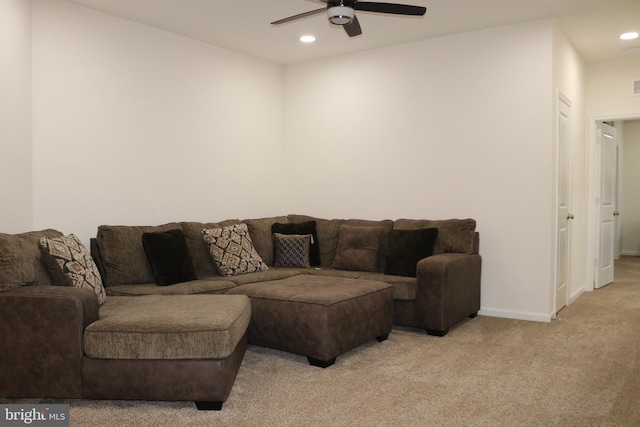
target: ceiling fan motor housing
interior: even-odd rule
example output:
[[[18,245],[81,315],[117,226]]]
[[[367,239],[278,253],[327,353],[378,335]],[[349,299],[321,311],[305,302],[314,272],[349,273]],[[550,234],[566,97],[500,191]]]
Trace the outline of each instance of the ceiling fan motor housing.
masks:
[[[354,19],[355,13],[353,6],[355,2],[346,0],[340,0],[342,1],[328,2],[327,7],[327,13],[329,22],[335,25],[347,25],[351,23]]]

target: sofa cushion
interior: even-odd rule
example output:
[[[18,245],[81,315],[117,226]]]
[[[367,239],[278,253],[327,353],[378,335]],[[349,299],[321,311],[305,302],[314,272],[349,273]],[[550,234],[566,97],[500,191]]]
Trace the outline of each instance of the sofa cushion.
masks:
[[[438,228],[427,228],[429,229],[411,230],[392,230],[389,237],[389,243],[386,252],[386,259],[384,273],[388,275],[395,275],[412,277],[416,277],[416,265],[419,260],[432,255],[438,233]]]
[[[312,238],[311,234],[303,235],[294,234],[286,235],[287,234],[274,233],[274,265],[277,267],[300,267],[305,268],[310,267],[310,247]]]
[[[0,233],[0,291],[7,290],[23,286],[32,285],[52,285],[52,280],[44,265],[41,261],[41,254],[39,248],[39,241],[41,237],[52,238],[63,236],[61,232],[51,229],[35,231],[19,234],[8,234]]]
[[[318,268],[302,270],[304,274],[345,278],[357,279],[366,274],[375,274],[370,272],[356,271],[336,269],[332,267],[323,267],[319,269]]]
[[[182,222],[180,223],[190,255],[192,260],[195,273],[198,278],[202,278],[214,275],[219,276],[218,270],[209,253],[208,245],[203,241],[202,230],[223,227],[241,223],[240,219],[232,219],[213,223],[191,222]]]
[[[414,277],[387,275],[379,273],[365,273],[367,274],[362,274],[357,278],[361,279],[384,282],[393,286],[393,300],[414,301],[417,297],[417,279]]]
[[[222,359],[232,354],[238,344],[244,336],[251,317],[251,307],[248,297],[241,295],[184,295],[168,296],[148,295],[134,298],[128,297],[110,297],[100,310],[100,318],[87,327],[84,334],[84,349],[87,356],[93,358],[114,359]]]
[[[267,282],[275,280],[278,280],[303,274],[303,271],[312,271],[307,269],[287,268],[274,268],[269,270],[227,277],[228,280],[232,281],[235,285],[240,286],[253,283],[262,282]]]
[[[155,279],[143,247],[142,234],[146,232],[159,232],[180,228],[179,223],[170,223],[158,226],[121,226],[102,225],[98,227],[96,242],[103,260],[105,275],[103,279],[106,287],[114,285],[154,283]]]
[[[236,286],[234,283],[223,277],[218,275],[207,278],[194,280],[186,282],[177,283],[170,286],[158,286],[154,283],[121,285],[106,288],[106,292],[108,296],[130,296],[153,295],[180,295],[203,294],[224,294],[230,289]]]
[[[43,237],[40,240],[40,248],[42,255],[42,261],[47,268],[51,276],[57,284],[65,286],[72,286],[91,289],[97,294],[99,304],[104,304],[106,297],[105,292],[100,274],[94,261],[89,252],[79,239],[73,234],[50,239]]]
[[[378,256],[383,228],[378,227],[355,226],[343,224],[340,229],[337,249],[335,258],[333,262],[333,267],[337,269],[374,272],[378,271]]]
[[[257,252],[265,263],[270,266],[273,266],[273,258],[274,254],[272,226],[277,223],[287,223],[288,221],[287,217],[283,216],[277,216],[275,217],[271,217],[255,219],[248,219],[243,221],[247,226],[254,246]]]
[[[187,247],[184,236],[181,229],[176,229],[163,232],[143,233],[142,238],[144,249],[152,269],[155,280],[158,285],[164,286],[187,281],[196,280],[196,276],[190,254]]]
[[[374,220],[352,219],[347,219],[344,224],[355,226],[370,227],[379,227],[383,229],[380,239],[380,244],[378,254],[378,269],[375,271],[384,272],[384,265],[386,258],[386,252],[388,245],[388,241],[390,233],[393,228],[394,222],[391,220]]]
[[[405,230],[410,230],[430,228],[438,228],[439,232],[435,245],[434,254],[450,252],[457,253],[474,253],[474,242],[476,223],[475,219],[458,219],[436,220],[404,219],[395,220],[394,229]]]
[[[203,239],[208,245],[210,254],[222,276],[230,276],[268,270],[268,267],[254,247],[253,243],[246,224],[245,223],[219,228],[202,230]]]
[[[316,221],[304,221],[306,222],[292,223],[276,223],[272,225],[271,233],[276,233],[290,235],[292,234],[297,235],[306,235],[310,234],[312,237],[310,242],[309,257],[310,258],[309,262],[311,266],[320,266],[321,264],[320,249]],[[274,257],[275,255],[275,247],[274,249]]]

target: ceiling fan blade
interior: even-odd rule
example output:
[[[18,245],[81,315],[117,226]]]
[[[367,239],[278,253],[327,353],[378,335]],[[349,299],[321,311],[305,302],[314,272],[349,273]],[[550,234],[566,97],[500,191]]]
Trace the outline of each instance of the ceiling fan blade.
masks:
[[[417,6],[401,4],[389,3],[367,2],[362,2],[358,1],[354,6],[354,9],[363,11],[372,12],[403,15],[422,16],[426,13],[426,7]]]
[[[362,34],[362,32],[357,16],[354,16],[354,17],[353,21],[349,24],[343,25],[344,28],[347,34],[351,37],[357,36]]]
[[[327,8],[322,8],[320,9],[314,10],[295,15],[282,19],[272,22],[271,25],[278,25],[290,22],[299,19],[303,18],[324,12],[326,12]]]

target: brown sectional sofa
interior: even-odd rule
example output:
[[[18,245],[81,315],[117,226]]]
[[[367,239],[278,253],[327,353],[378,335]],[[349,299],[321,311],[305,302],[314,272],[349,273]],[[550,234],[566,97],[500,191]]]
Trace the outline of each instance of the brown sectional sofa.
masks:
[[[101,272],[108,295],[122,295],[216,293],[223,294],[238,286],[281,279],[303,274],[381,281],[392,285],[393,299],[393,324],[425,329],[431,335],[444,336],[451,327],[467,317],[475,317],[480,307],[480,284],[482,259],[479,253],[479,235],[476,231],[476,222],[472,219],[424,220],[413,219],[383,220],[377,221],[357,219],[325,219],[302,215],[293,214],[259,219],[234,219],[211,223],[191,222],[170,223],[159,226],[99,226],[96,238],[91,241],[92,252]],[[274,266],[272,224],[310,222],[316,222],[321,265],[317,268],[271,268],[266,271],[227,277],[220,276],[202,239],[202,229],[222,227],[242,223],[247,224],[255,249],[268,266]],[[141,233],[163,231],[178,228],[183,231],[198,280],[167,286],[157,286],[140,240]],[[384,274],[386,253],[391,230],[415,230],[435,227],[440,231],[435,242],[434,254],[417,262],[416,278]],[[365,227],[378,227],[383,229],[376,271],[363,271],[333,268],[340,232],[342,225]]]
[[[194,400],[200,408],[219,409],[227,398],[241,362],[248,342],[305,355],[324,366],[333,363],[334,357],[371,339],[384,340],[394,324],[426,329],[430,335],[444,336],[455,323],[476,315],[480,305],[481,260],[475,220],[397,220],[321,219],[301,214],[266,218],[215,222],[177,222],[156,226],[99,226],[96,238],[91,239],[91,250],[108,296],[104,305],[99,306],[94,292],[79,288],[55,286],[40,260],[37,243],[40,238],[61,236],[55,229],[9,236],[0,234],[0,341],[0,396],[120,399]],[[222,227],[246,223],[254,248],[269,269],[235,276],[221,277],[202,236],[202,230]],[[182,230],[195,272],[193,280],[158,287],[141,241],[142,233],[155,233],[170,230]],[[300,224],[314,222],[320,265],[309,268],[274,267],[274,224]],[[415,277],[386,273],[395,236],[401,230],[422,230],[438,228],[433,254],[416,262]],[[362,261],[342,247],[346,230],[362,230],[361,226],[377,233],[380,242],[373,265],[367,264],[366,271],[355,269]],[[336,286],[354,294],[333,300],[332,291],[316,292],[299,304],[316,304],[295,308],[289,289],[297,283],[311,286]],[[296,324],[288,313],[292,308],[306,314],[299,322],[308,321],[312,329],[321,317],[326,323],[315,328],[332,330],[316,340],[303,333],[297,335],[282,331],[284,325]],[[187,354],[175,354],[176,343],[163,334],[184,331],[190,344]],[[233,302],[232,311],[218,318],[205,313],[219,311],[220,299]],[[159,337],[148,341],[134,339],[145,333],[145,326]],[[182,321],[173,323],[153,316],[165,312]],[[211,330],[209,335],[188,334],[204,326]],[[163,343],[164,354],[153,354],[158,341]],[[368,289],[360,294],[348,284],[359,284]],[[352,298],[365,298],[366,305],[349,303]],[[135,343],[133,350],[109,353],[114,349],[131,347]],[[342,325],[361,325],[355,333]],[[195,317],[184,307],[192,307],[197,300]],[[271,325],[269,316],[275,306],[278,311]],[[369,308],[352,316],[361,305]],[[276,294],[263,299],[265,290]],[[369,242],[360,242],[367,253]],[[217,342],[207,348],[202,342]],[[3,257],[3,251],[17,256]],[[323,345],[312,345],[318,339]],[[274,290],[276,283],[283,289]]]

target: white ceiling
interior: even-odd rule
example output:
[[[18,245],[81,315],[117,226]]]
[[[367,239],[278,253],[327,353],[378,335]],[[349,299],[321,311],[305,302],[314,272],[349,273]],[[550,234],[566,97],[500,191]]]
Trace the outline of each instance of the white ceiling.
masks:
[[[342,28],[333,26],[327,22],[326,15],[320,14],[279,26],[271,26],[270,22],[296,14],[324,7],[324,3],[313,0],[66,0],[72,3],[179,34],[208,43],[280,64],[289,64],[392,45],[547,17],[555,17],[569,38],[587,62],[592,62],[617,59],[640,54],[625,50],[632,46],[640,47],[640,39],[626,42],[619,40],[619,34],[628,31],[640,32],[640,0],[388,0],[388,2],[403,3],[428,7],[425,17],[407,17],[361,12],[357,13],[363,32],[361,36],[349,38]],[[312,44],[303,44],[297,39],[304,34],[316,35],[317,41]]]

